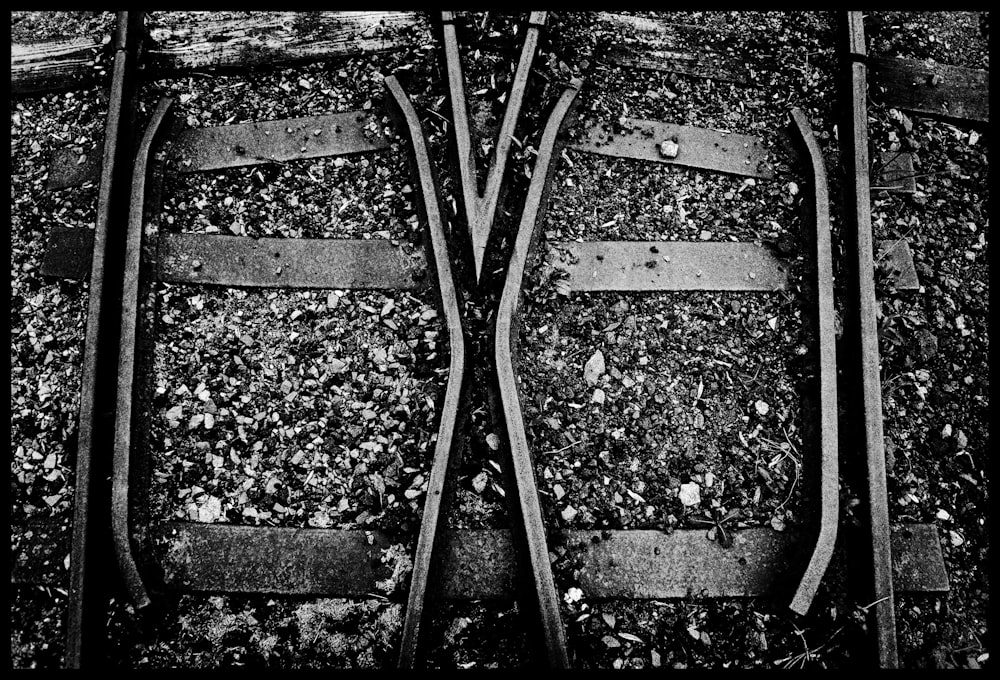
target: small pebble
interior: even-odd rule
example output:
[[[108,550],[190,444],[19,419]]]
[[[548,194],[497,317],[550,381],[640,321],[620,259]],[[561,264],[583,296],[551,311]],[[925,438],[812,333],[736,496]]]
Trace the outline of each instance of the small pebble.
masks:
[[[488,474],[484,471],[482,471],[474,477],[472,481],[473,487],[477,494],[482,494],[486,487],[488,482]]]
[[[956,432],[956,445],[958,449],[964,449],[967,447],[968,443],[967,437],[961,429]]]
[[[680,487],[679,498],[682,504],[687,507],[691,507],[700,504],[700,489],[697,483],[693,482],[682,484]]]
[[[665,158],[672,159],[677,157],[679,150],[679,145],[673,140],[668,139],[660,143],[659,147],[661,156]]]
[[[587,383],[592,386],[597,384],[598,380],[605,372],[605,360],[602,352],[599,349],[587,362],[584,367],[584,377]]]

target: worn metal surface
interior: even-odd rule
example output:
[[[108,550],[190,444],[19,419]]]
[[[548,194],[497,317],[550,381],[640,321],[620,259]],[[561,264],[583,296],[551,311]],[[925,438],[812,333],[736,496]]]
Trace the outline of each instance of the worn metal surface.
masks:
[[[480,278],[487,244],[501,194],[503,179],[511,147],[513,135],[520,112],[527,82],[538,44],[540,27],[545,24],[545,12],[532,12],[529,17],[520,59],[507,96],[503,120],[495,142],[484,190],[481,194],[478,188],[476,166],[471,137],[464,86],[464,79],[454,23],[454,12],[442,12],[442,34],[456,148],[458,171],[461,187],[460,199],[468,226],[472,248],[476,280]]]
[[[863,17],[862,12],[846,12],[841,18],[841,64],[842,74],[840,138],[846,173],[845,189],[846,237],[850,273],[848,279],[849,292],[855,304],[847,342],[850,360],[841,363],[846,373],[852,376],[858,389],[849,401],[854,408],[855,422],[860,423],[867,476],[871,569],[870,592],[865,595],[874,603],[868,610],[870,628],[874,634],[879,667],[898,668],[894,594],[891,569],[892,547],[889,538],[889,522],[877,321],[877,303],[874,284],[869,167],[867,96],[867,68],[864,60],[865,48]]]
[[[174,142],[174,156],[177,160],[177,172],[191,172],[239,167],[271,162],[286,162],[304,159],[377,151],[389,147],[377,118],[360,110],[318,116],[213,127],[187,129],[179,134]]]
[[[872,57],[867,61],[870,65],[870,93],[874,101],[921,115],[950,120],[969,121],[989,123],[989,71],[903,58],[888,58]]]
[[[135,380],[136,333],[138,318],[140,266],[144,220],[146,176],[154,139],[166,118],[172,100],[165,98],[158,103],[141,142],[135,161],[132,182],[132,193],[126,242],[121,308],[122,312],[119,342],[117,401],[115,415],[115,434],[112,469],[111,528],[118,565],[131,601],[138,608],[149,606],[150,599],[138,570],[132,549],[129,522],[129,490]]]
[[[160,232],[159,247],[154,275],[158,280],[175,283],[253,287],[371,289],[420,289],[430,284],[424,252],[383,239],[258,239],[222,235]],[[87,262],[93,247],[93,231],[56,226],[50,231],[46,250],[40,270],[43,275],[71,279],[84,279],[89,273]]]
[[[606,241],[563,242],[549,244],[555,252],[554,265],[567,273],[566,283],[572,291],[654,291],[701,290],[768,291],[787,289],[789,264],[773,254],[769,248],[754,243],[714,242]]]
[[[815,258],[819,359],[819,446],[820,450],[819,515],[819,529],[809,562],[790,605],[792,610],[803,615],[807,613],[832,556],[839,521],[838,432],[837,373],[832,249],[828,189],[824,161],[805,112],[795,107],[791,113],[793,125],[807,151],[810,166],[810,180],[813,186],[812,212],[815,222]]]
[[[579,262],[563,261],[571,290],[774,290],[787,288],[787,263],[773,254],[767,247],[749,243],[634,242],[646,246],[620,242],[552,242],[553,249],[579,258]],[[297,239],[256,239],[257,248],[246,244],[238,245],[258,260],[259,275],[252,277],[247,271],[246,258],[235,259],[227,277],[239,277],[249,283],[232,285],[296,287],[323,287],[388,289],[418,288],[428,283],[425,257],[420,250],[409,251],[382,239],[361,241],[322,239],[309,241],[327,254],[305,247],[308,257],[297,259]],[[58,226],[51,227],[40,271],[43,276],[81,280],[88,277],[94,234],[91,230]],[[206,283],[204,276],[191,266],[196,258],[206,268],[214,251],[213,241],[224,236],[160,233],[159,238],[164,252],[187,253],[187,262],[170,265],[155,268],[157,279],[188,283]],[[876,264],[896,290],[919,291],[919,283],[907,239],[880,241],[876,253]],[[275,274],[277,262],[297,261],[316,272],[313,276]],[[652,272],[628,274],[629,268],[647,268],[647,255],[672,258],[669,264],[679,265],[674,270],[658,265]],[[341,264],[361,253],[361,260],[375,263],[371,269],[350,271]],[[738,268],[713,272],[714,264],[704,267],[697,263],[713,262],[716,254]],[[759,261],[762,265],[742,281],[738,280],[741,268]],[[614,244],[617,266],[601,248],[603,243]],[[330,286],[314,286],[316,280],[330,280]],[[333,262],[332,270],[319,262]],[[661,252],[653,254],[647,247],[655,247]],[[295,264],[287,274],[300,271]],[[273,241],[277,251],[269,251]]]
[[[560,97],[544,129],[509,264],[503,291],[497,311],[495,333],[495,363],[505,422],[506,438],[509,444],[510,464],[515,488],[506,491],[512,509],[519,519],[518,537],[522,530],[535,590],[534,594],[541,620],[549,664],[555,667],[568,667],[565,637],[552,575],[531,455],[524,423],[513,360],[518,328],[518,308],[525,271],[536,235],[536,227],[544,215],[546,193],[556,166],[556,142],[564,121],[570,112],[582,82],[576,78]]]
[[[462,210],[465,214],[474,253],[478,249],[474,246],[479,238],[478,217],[479,195],[475,159],[472,146],[467,103],[465,95],[464,79],[457,39],[454,12],[442,12],[442,41],[446,71],[454,141],[456,153],[456,162],[460,187],[459,197]]]
[[[447,538],[441,547],[442,560],[441,577],[433,586],[436,595],[446,600],[503,600],[513,598],[518,592],[518,563],[515,544],[510,531],[506,529],[494,530],[449,530]]]
[[[874,170],[878,183],[878,187],[871,187],[872,191],[877,189],[897,192],[912,193],[916,191],[915,173],[911,153],[896,151],[880,152],[878,162]]]
[[[607,598],[653,599],[694,597],[701,595],[735,597],[780,591],[794,575],[793,566],[796,562],[796,543],[784,535],[769,529],[750,529],[733,533],[733,545],[727,548],[707,539],[705,531],[696,530],[665,532],[641,530],[609,532],[606,540],[600,532],[584,533],[573,546],[582,551],[583,566],[580,570],[580,586],[588,596]]]
[[[106,526],[106,499],[91,500],[92,493],[105,494],[106,460],[94,461],[95,453],[107,446],[110,435],[105,412],[114,393],[114,381],[107,376],[113,372],[114,353],[111,328],[117,323],[116,308],[120,251],[119,242],[123,235],[129,164],[131,155],[137,62],[144,21],[143,12],[118,12],[117,18],[114,59],[103,145],[96,220],[89,261],[91,276],[83,356],[74,487],[73,533],[70,557],[68,598],[66,614],[66,667],[76,669],[89,664],[100,655],[85,649],[93,646],[90,642],[106,629],[105,613],[98,607],[106,604],[94,580],[103,580],[99,551],[105,546],[99,540]]]
[[[156,277],[163,282],[270,288],[415,289],[427,286],[427,272],[423,253],[382,239],[300,239],[260,238],[184,233],[161,234]]]
[[[309,117],[221,126],[186,129],[178,135],[173,146],[173,157],[176,161],[176,172],[184,173],[287,162],[305,159],[382,151],[389,147],[377,117],[363,111],[350,111]],[[55,150],[50,161],[47,189],[62,189],[95,181],[100,159],[95,152],[76,153],[71,147]]]
[[[360,597],[379,592],[377,582],[390,576],[391,568],[380,561],[381,551],[396,541],[379,531],[307,529],[167,522],[151,526],[150,535],[168,588],[186,592],[231,592]],[[792,528],[780,533],[768,528],[750,528],[731,532],[735,542],[729,549],[707,539],[705,530],[566,531],[553,536],[578,560],[582,587],[590,599],[656,599],[775,596],[788,590],[797,544],[806,537]],[[442,568],[429,589],[444,600],[507,600],[515,596],[517,561],[511,534],[507,529],[451,530],[441,542]],[[896,588],[902,592],[945,592],[949,589],[937,532],[932,524],[908,524],[892,527],[892,541],[898,548],[893,566]]]
[[[410,100],[395,77],[385,79],[385,85],[401,127],[405,130],[412,153],[411,158],[429,243],[429,256],[436,278],[438,297],[448,329],[450,361],[447,388],[442,406],[432,464],[427,486],[419,536],[414,557],[398,664],[405,669],[413,667],[417,657],[423,613],[442,516],[441,508],[450,462],[458,447],[457,422],[465,374],[465,344],[457,293],[453,279],[433,168],[420,120]]]
[[[289,595],[322,594],[332,597],[362,596],[378,590],[376,583],[391,576],[391,569],[381,562],[382,551],[392,543],[379,532],[222,525],[171,522],[152,526],[151,533],[158,563],[163,570],[165,585],[192,591],[214,591],[236,593],[260,592]]]
[[[672,164],[770,180],[775,175],[763,141],[760,137],[716,131],[712,129],[625,117],[621,124],[600,122],[584,130],[582,140],[566,145],[574,150],[616,157]],[[677,157],[667,158],[661,151],[661,142],[672,139],[678,146]]]

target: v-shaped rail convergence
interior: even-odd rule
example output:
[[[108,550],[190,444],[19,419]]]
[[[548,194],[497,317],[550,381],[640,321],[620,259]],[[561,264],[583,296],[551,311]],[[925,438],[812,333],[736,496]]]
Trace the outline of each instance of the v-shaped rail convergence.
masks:
[[[518,311],[524,277],[532,266],[552,182],[583,82],[573,80],[548,114],[496,313],[493,353],[486,357],[496,372],[495,415],[506,442],[507,490],[514,520],[510,529],[443,531],[448,467],[462,444],[468,377],[463,327],[433,169],[418,114],[395,76],[385,78],[385,103],[406,143],[426,234],[425,254],[387,241],[274,239],[158,233],[145,185],[158,185],[155,152],[161,145],[180,160],[179,173],[347,153],[382,153],[390,146],[380,134],[366,135],[367,112],[340,112],[309,118],[189,130],[172,137],[166,127],[169,101],[160,102],[132,164],[125,125],[131,117],[129,69],[137,57],[142,20],[133,13],[120,14],[112,97],[101,169],[100,211],[94,236],[62,229],[52,233],[43,271],[52,276],[91,277],[91,295],[80,417],[76,510],[70,576],[67,666],[96,665],[100,660],[83,653],[85,634],[102,635],[101,615],[92,613],[92,535],[111,525],[121,573],[135,606],[146,606],[160,591],[264,593],[364,597],[385,574],[377,555],[390,540],[380,532],[213,525],[173,522],[137,527],[132,512],[138,491],[130,484],[130,466],[142,453],[133,440],[137,336],[142,335],[141,287],[155,280],[201,285],[302,288],[435,289],[448,328],[450,365],[408,595],[398,660],[401,667],[418,666],[430,599],[521,599],[546,663],[559,668],[572,663],[547,547],[554,534],[544,526],[516,374]],[[814,529],[801,533],[745,528],[729,550],[705,539],[703,531],[568,531],[559,539],[580,548],[581,584],[594,599],[774,596],[788,599],[793,612],[806,613],[833,556],[838,523],[838,434],[829,213],[825,168],[805,113],[791,110],[791,129],[800,144],[799,160],[813,195],[807,200],[818,325],[820,426],[815,469],[818,479]],[[567,285],[575,291],[780,290],[787,286],[788,262],[758,243],[600,242],[550,243],[567,255]],[[483,195],[478,192],[453,12],[440,17],[462,201],[478,283],[499,200],[512,137],[546,13],[531,13]],[[892,592],[946,590],[948,585],[934,528],[926,525],[889,526],[884,507],[884,462],[880,464],[880,413],[867,402],[864,410],[872,485],[872,526],[880,665],[895,665]],[[670,163],[766,179],[774,176],[760,139],[660,121],[630,120],[634,133],[611,138],[601,126],[582,131],[571,144],[576,151],[628,158],[637,163]],[[863,233],[867,185],[863,42],[859,16],[851,15],[850,62],[853,80],[853,156],[859,242],[857,253],[862,319],[874,296],[863,280],[876,246]],[[95,440],[115,443],[111,488],[95,485],[90,467]],[[877,396],[877,349],[871,329],[864,338],[865,390]],[[669,158],[651,151],[649,139],[680,138],[682,153]],[[119,380],[112,386],[96,384],[98,362]],[[63,187],[83,180],[80,174],[52,172]],[[303,129],[323,131],[302,141],[296,134]],[[165,576],[162,582],[150,577],[150,564]],[[111,423],[96,417],[99,411],[113,414]]]

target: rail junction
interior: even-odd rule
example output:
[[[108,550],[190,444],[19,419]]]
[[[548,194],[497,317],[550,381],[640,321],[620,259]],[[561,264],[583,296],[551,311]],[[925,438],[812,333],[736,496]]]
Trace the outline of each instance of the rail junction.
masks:
[[[561,586],[553,568],[556,545],[575,556],[579,588],[594,600],[663,600],[693,598],[769,598],[786,604],[789,616],[804,617],[832,572],[848,574],[848,591],[867,603],[872,665],[897,668],[895,594],[941,592],[949,589],[937,532],[930,524],[889,524],[873,263],[888,258],[900,289],[920,287],[906,242],[873,242],[870,211],[873,168],[865,110],[874,75],[896,83],[901,64],[868,56],[861,13],[838,16],[839,123],[847,280],[846,317],[839,347],[834,282],[838,251],[831,242],[831,182],[809,115],[799,107],[783,111],[786,127],[750,136],[644,117],[600,121],[583,108],[591,84],[580,78],[545,85],[551,94],[543,111],[525,92],[539,84],[532,66],[552,24],[552,13],[532,12],[521,23],[495,140],[476,139],[460,52],[462,12],[430,16],[451,116],[445,128],[453,162],[445,167],[429,150],[427,127],[399,75],[385,76],[381,102],[372,108],[213,127],[185,127],[183,104],[165,97],[144,117],[136,101],[152,69],[170,56],[148,45],[142,12],[120,12],[112,42],[108,108],[101,153],[54,155],[48,185],[57,191],[93,182],[100,186],[95,230],[52,229],[41,273],[49,277],[89,280],[65,622],[67,667],[98,667],[107,641],[106,599],[123,586],[131,605],[155,628],[161,599],[181,593],[257,593],[287,596],[366,598],[389,573],[381,557],[387,546],[402,540],[412,551],[396,663],[408,669],[425,663],[429,621],[443,601],[515,600],[538,665],[572,667]],[[159,283],[252,289],[425,291],[435,299],[447,341],[447,383],[439,404],[419,527],[403,538],[393,531],[202,523],[152,518],[146,501],[151,473],[148,430],[150,350],[158,332],[154,289]],[[547,525],[539,483],[538,453],[528,430],[523,368],[534,361],[520,343],[524,292],[549,256],[558,258],[562,292],[587,295],[611,292],[634,297],[688,291],[721,291],[743,295],[789,291],[800,281],[812,366],[804,403],[802,495],[806,521],[779,533],[766,525],[735,529],[732,542],[705,540],[705,529],[561,529]],[[385,239],[292,239],[175,232],[163,228],[165,192],[173,176],[337,157],[360,157],[401,154],[418,208],[420,236],[411,243]],[[562,188],[555,176],[577,157],[601,158],[639,176],[653,166],[691,168],[759,183],[794,182],[801,190],[801,248],[786,253],[755,240],[618,240],[552,239],[543,225]],[[498,435],[509,526],[487,529],[452,528],[446,520],[474,409],[488,408]],[[694,70],[740,79],[739,69],[706,51],[699,61],[623,47],[609,53],[609,63]],[[41,538],[16,556],[15,583],[52,582],[43,565],[67,547]],[[541,129],[526,187],[510,169],[519,121],[534,115]],[[839,480],[847,473],[865,480],[864,522],[844,530]],[[483,305],[488,331],[472,340],[467,300]],[[22,76],[23,93],[53,86],[59,79],[37,70]],[[474,149],[486,141],[491,150],[481,180]],[[459,205],[449,224],[443,175]],[[907,89],[910,111],[926,105]],[[952,108],[952,118],[982,114]],[[104,559],[113,545],[115,569]],[[486,271],[499,262],[500,278]]]

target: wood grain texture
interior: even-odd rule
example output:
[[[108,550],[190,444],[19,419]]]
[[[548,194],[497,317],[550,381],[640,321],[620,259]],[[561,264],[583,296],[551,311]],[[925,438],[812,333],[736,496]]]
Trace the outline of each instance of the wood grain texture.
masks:
[[[160,25],[151,25],[147,36],[145,60],[151,76],[173,75],[197,69],[266,66],[382,52],[425,44],[431,40],[430,23],[423,14],[416,12],[351,11],[345,12],[249,12],[217,19],[207,12],[160,13]],[[14,95],[91,86],[105,75],[98,58],[112,39],[109,35],[25,44],[11,44],[11,88]]]

